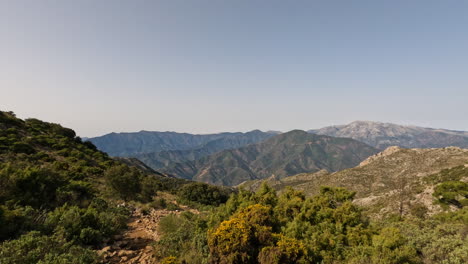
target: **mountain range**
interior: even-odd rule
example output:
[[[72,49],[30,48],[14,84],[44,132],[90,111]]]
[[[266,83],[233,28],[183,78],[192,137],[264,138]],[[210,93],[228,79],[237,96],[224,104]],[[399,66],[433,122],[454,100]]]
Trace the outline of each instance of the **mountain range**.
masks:
[[[254,130],[246,133],[238,132],[229,132],[214,134],[206,134],[202,135],[172,132],[156,132],[144,131],[128,133],[112,133],[97,137],[87,139],[97,146],[100,150],[105,152],[112,156],[129,157],[138,157],[145,159],[144,154],[149,154],[148,157],[160,157],[163,165],[168,157],[177,160],[193,159],[219,151],[230,148],[234,148],[261,141],[275,135],[277,132],[263,132],[259,130]],[[166,154],[156,155],[153,153],[164,152]],[[158,162],[155,162],[153,168],[158,167]]]
[[[237,149],[225,150],[197,160],[174,164],[161,170],[164,172],[184,178],[219,185],[236,185],[247,180],[266,178],[272,176],[281,178],[303,172],[312,172],[324,169],[336,171],[355,166],[369,156],[376,153],[376,149],[353,139],[332,137],[312,134],[299,130],[295,130],[269,138],[262,142],[245,146]]]
[[[275,132],[263,132],[259,130],[256,130],[244,133],[239,132],[237,133],[223,133],[216,135],[216,139],[207,142],[203,144],[190,149],[179,149],[158,151],[146,153],[139,153],[132,156],[142,161],[154,169],[160,169],[174,163],[189,161],[193,161],[220,151],[228,149],[235,149],[250,144],[260,142],[275,135]]]
[[[304,172],[314,172],[323,169],[335,171],[355,166],[369,156],[390,146],[397,146],[405,148],[439,148],[453,146],[468,148],[468,132],[428,128],[367,121],[356,121],[346,125],[330,126],[305,132],[297,130],[285,133],[273,131],[264,132],[257,130],[244,133],[240,132],[196,135],[186,133],[141,131],[133,133],[113,133],[98,137],[88,139],[100,149],[112,156],[136,158],[151,168],[177,177],[221,185],[235,185],[247,180],[267,178],[273,176],[281,178]],[[338,153],[330,154],[338,149],[343,140],[333,138],[348,138],[364,144],[356,145],[352,148],[342,148]],[[321,137],[313,136],[328,136],[326,141]],[[325,147],[324,142],[331,145]]]

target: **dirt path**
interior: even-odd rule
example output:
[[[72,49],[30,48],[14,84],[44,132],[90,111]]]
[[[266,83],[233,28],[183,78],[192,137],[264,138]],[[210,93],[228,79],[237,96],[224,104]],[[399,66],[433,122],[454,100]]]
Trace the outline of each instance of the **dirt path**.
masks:
[[[121,235],[114,236],[114,238],[108,243],[109,244],[97,252],[103,257],[103,263],[150,264],[157,263],[153,256],[154,255],[153,248],[151,244],[159,240],[158,227],[160,219],[170,214],[180,214],[182,211],[187,210],[194,211],[194,213],[199,213],[194,210],[184,208],[177,211],[157,210],[152,209],[148,214],[144,214],[138,209],[133,212],[128,224],[128,229]]]

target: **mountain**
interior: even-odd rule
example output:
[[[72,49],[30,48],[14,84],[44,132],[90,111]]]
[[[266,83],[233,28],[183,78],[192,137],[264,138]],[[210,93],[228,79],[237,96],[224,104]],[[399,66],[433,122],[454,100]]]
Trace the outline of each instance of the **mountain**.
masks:
[[[156,175],[162,177],[172,177],[172,176],[156,171],[143,162],[136,158],[118,157],[114,157],[113,159],[123,163],[129,166],[134,167],[140,170],[141,171],[151,175]]]
[[[267,133],[257,130],[245,133],[224,133],[223,137],[210,141],[202,145],[202,146],[191,149],[166,150],[157,152],[138,154],[132,155],[154,169],[158,169],[172,165],[170,164],[189,161],[193,161],[217,152],[228,149],[233,149],[254,143],[260,142],[274,135],[274,133],[266,132]]]
[[[316,173],[304,173],[281,179],[270,178],[266,180],[269,185],[280,191],[288,185],[309,195],[318,194],[321,186],[343,187],[357,192],[355,203],[369,207],[377,215],[396,212],[400,210],[407,212],[413,208],[423,207],[433,213],[442,211],[440,207],[433,204],[433,195],[435,186],[443,181],[444,175],[453,174],[455,178],[446,179],[446,181],[455,180],[468,182],[468,149],[463,149],[456,147],[425,149],[406,149],[394,146],[368,158],[355,167],[332,173],[323,170]],[[257,180],[245,183],[241,186],[253,190],[259,188],[262,182]],[[399,203],[404,201],[404,205]]]
[[[248,180],[266,178],[272,176],[281,178],[303,172],[312,172],[324,169],[335,171],[355,166],[370,155],[375,154],[377,150],[365,144],[355,140],[346,138],[337,138],[312,134],[299,130],[295,130],[290,132],[278,135],[259,143],[248,145],[237,149],[225,150],[194,161],[172,164],[161,171],[183,178],[220,185],[236,185]]]
[[[165,155],[173,158],[177,157],[176,160],[185,160],[191,157],[198,157],[196,153],[213,153],[220,150],[239,147],[244,145],[258,142],[266,139],[276,134],[274,133],[269,133],[258,130],[243,133],[239,132],[199,135],[185,133],[167,132],[157,132],[143,131],[131,133],[112,133],[102,136],[87,139],[101,150],[112,156],[133,157],[143,154],[151,154],[146,157],[138,156],[139,159],[148,160],[154,158],[153,165],[166,162]],[[162,151],[174,151],[188,151],[186,152],[177,152],[161,155],[161,161],[159,161],[159,155],[153,154]],[[153,168],[160,166],[156,165]],[[200,151],[196,150],[203,149]]]
[[[373,122],[367,121],[356,121],[346,125],[331,126],[309,131],[308,132],[321,135],[326,135],[336,137],[345,137],[354,139],[365,143],[382,150],[390,146],[399,146],[405,148],[439,148],[451,146],[455,146],[463,148],[468,148],[468,132],[428,128],[413,126],[405,126],[388,123]]]

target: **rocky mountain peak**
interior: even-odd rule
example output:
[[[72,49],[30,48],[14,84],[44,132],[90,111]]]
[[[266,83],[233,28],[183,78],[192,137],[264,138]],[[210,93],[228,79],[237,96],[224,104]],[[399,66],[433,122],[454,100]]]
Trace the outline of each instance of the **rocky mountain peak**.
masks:
[[[324,127],[320,129],[310,130],[307,132],[322,135],[352,138],[370,145],[379,149],[383,150],[390,146],[399,146],[405,148],[441,148],[449,146],[456,146],[464,148],[468,147],[468,132],[428,128],[413,126],[406,126],[389,123],[376,122],[370,121],[355,121],[345,125]]]

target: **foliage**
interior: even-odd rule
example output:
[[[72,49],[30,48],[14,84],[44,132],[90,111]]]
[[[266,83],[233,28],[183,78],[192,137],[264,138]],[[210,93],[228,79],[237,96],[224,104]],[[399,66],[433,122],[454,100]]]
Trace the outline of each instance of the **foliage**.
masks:
[[[403,222],[397,223],[397,226],[406,237],[406,244],[414,246],[418,251],[422,262],[427,263],[468,263],[468,238],[466,235],[468,231],[468,210],[465,208],[455,212],[443,213],[425,220],[407,220]]]
[[[124,208],[115,206],[122,200],[140,200],[151,201],[156,192],[162,190],[176,193],[186,181],[155,175],[147,175],[135,168],[130,167],[112,159],[106,154],[97,150],[93,143],[82,141],[72,129],[34,119],[20,120],[12,112],[0,112],[0,263],[93,263],[97,260],[90,249],[99,245],[106,239],[122,230],[129,214]]]
[[[97,263],[97,257],[93,251],[77,246],[72,243],[68,242],[59,235],[49,236],[42,235],[37,231],[33,231],[22,236],[18,239],[5,242],[0,245],[0,263],[7,264],[13,264],[20,263],[24,264],[49,263],[67,263],[74,264]]]
[[[223,189],[203,183],[193,182],[183,186],[178,193],[180,197],[186,201],[197,202],[201,204],[218,206],[221,204],[226,202],[229,197],[229,192]]]
[[[276,235],[276,233],[273,237],[275,243],[273,246],[269,246],[262,248],[260,252],[258,258],[258,262],[262,264],[270,264],[293,263],[306,263],[304,258],[307,254],[306,248],[302,241],[297,240],[293,238],[289,238],[282,235]]]
[[[76,242],[80,244],[91,245],[98,244],[103,238],[108,237],[114,234],[125,226],[126,212],[121,209],[115,208],[99,208],[93,204],[86,208],[80,208],[76,206],[70,206],[66,205],[56,209],[52,212],[49,213],[45,222],[45,226],[55,232],[61,232],[68,241]]]
[[[141,173],[136,169],[123,165],[115,166],[108,169],[105,174],[106,179],[109,185],[118,196],[126,201],[137,198],[135,197],[141,190],[140,180],[142,177]]]
[[[312,263],[361,262],[378,263],[382,260],[386,263],[418,263],[418,257],[414,248],[406,244],[405,238],[399,234],[399,229],[376,229],[371,227],[368,220],[363,216],[361,209],[353,204],[354,193],[341,188],[333,188],[323,187],[319,195],[307,198],[302,193],[289,188],[278,197],[267,186],[263,186],[256,194],[250,195],[242,191],[232,195],[225,205],[220,207],[217,213],[219,218],[213,216],[209,223],[213,225],[212,229],[208,233],[208,245],[210,249],[210,263]],[[232,216],[225,217],[230,211]]]
[[[448,169],[444,169],[439,172],[438,173],[427,176],[424,180],[429,183],[436,184],[449,181],[459,181],[464,177],[468,176],[468,167],[463,166],[465,165],[461,165]]]
[[[468,183],[460,181],[447,181],[437,185],[434,191],[433,196],[437,198],[438,202],[444,205],[453,205],[459,208],[468,205]]]
[[[256,204],[240,210],[239,212],[235,214],[228,220],[221,223],[220,226],[209,233],[208,242],[210,249],[210,263],[257,263],[257,258],[259,251],[264,247],[270,245],[272,238],[272,229],[271,225],[272,219],[272,215],[271,208],[262,205]]]
[[[169,261],[168,258],[175,262],[176,257],[182,263],[191,263],[195,264],[200,263],[204,263],[204,259],[208,257],[207,237],[206,228],[206,222],[197,215],[188,212],[184,212],[179,216],[171,214],[161,219],[158,231],[163,235],[155,246],[158,258],[163,258],[163,261]]]
[[[161,264],[176,264],[177,262],[177,258],[173,256],[168,256],[170,257],[165,257],[165,258],[161,260]]]

